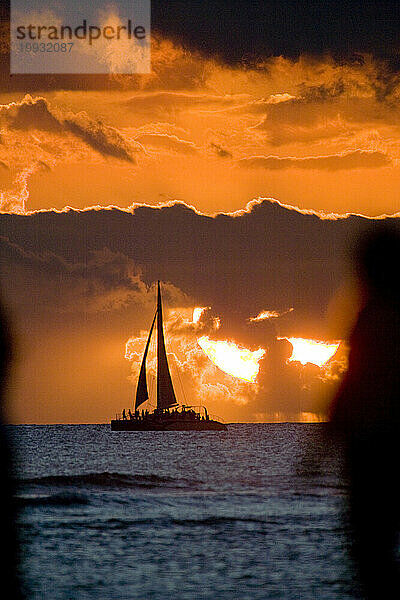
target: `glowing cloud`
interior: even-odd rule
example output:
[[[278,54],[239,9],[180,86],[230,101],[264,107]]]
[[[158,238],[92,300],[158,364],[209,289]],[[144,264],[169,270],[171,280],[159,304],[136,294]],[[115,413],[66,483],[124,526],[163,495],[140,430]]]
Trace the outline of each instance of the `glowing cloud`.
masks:
[[[257,322],[273,318],[278,318],[291,312],[295,309],[291,308],[286,311],[282,313],[272,310],[273,311],[267,310],[265,310],[261,312],[255,317],[250,317],[249,320],[251,322]]]
[[[221,340],[217,341],[210,340],[206,335],[198,339],[198,343],[204,352],[213,363],[224,372],[238,378],[255,383],[259,370],[259,360],[265,355],[265,350],[260,348],[256,351],[251,351],[246,348],[239,348],[235,343]]]
[[[286,339],[293,345],[293,351],[289,361],[297,361],[303,364],[312,363],[320,367],[322,367],[335,354],[339,347],[340,343],[325,343],[325,342],[308,339],[290,337],[292,338],[278,338],[281,339]]]
[[[195,324],[199,323],[201,319],[204,312],[211,309],[210,305],[207,307],[195,307],[193,310],[192,323]],[[212,329],[217,330],[220,328],[221,324],[220,318],[218,317],[212,317],[210,325],[211,325]],[[203,325],[202,323],[199,325]]]
[[[192,319],[193,323],[195,323],[199,322],[200,319],[203,312],[209,308],[210,307],[197,307],[193,309],[193,315]]]

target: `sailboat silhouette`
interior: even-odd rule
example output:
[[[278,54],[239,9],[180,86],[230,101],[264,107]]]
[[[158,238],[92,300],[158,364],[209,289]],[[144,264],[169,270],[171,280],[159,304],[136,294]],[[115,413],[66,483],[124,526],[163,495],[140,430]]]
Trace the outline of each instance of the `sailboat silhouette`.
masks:
[[[158,281],[157,294],[157,308],[152,322],[144,352],[138,380],[133,414],[129,408],[127,416],[125,408],[121,415],[111,421],[111,431],[138,431],[195,430],[199,431],[212,430],[227,430],[226,425],[218,421],[211,419],[205,407],[200,407],[199,411],[190,406],[183,405],[179,406],[176,398],[168,363],[164,336],[162,303],[160,281]],[[156,320],[157,320],[157,404],[155,409],[151,414],[147,410],[139,412],[139,407],[149,399],[147,383],[146,360]]]

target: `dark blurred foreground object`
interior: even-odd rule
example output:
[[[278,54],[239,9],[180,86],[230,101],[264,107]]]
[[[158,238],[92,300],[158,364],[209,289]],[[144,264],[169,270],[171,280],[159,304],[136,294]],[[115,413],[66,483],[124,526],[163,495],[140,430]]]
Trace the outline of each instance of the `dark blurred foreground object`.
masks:
[[[0,543],[0,575],[3,592],[0,596],[11,600],[22,598],[19,588],[17,573],[18,564],[15,507],[13,499],[13,489],[11,473],[11,457],[4,430],[4,406],[6,387],[11,360],[11,337],[7,321],[0,304],[0,487],[0,520],[1,524]]]
[[[357,253],[357,267],[363,294],[363,304],[350,338],[349,368],[331,408],[331,423],[333,432],[341,436],[349,482],[349,510],[352,539],[352,551],[366,599],[386,600],[400,598],[399,567],[396,557],[399,539],[400,519],[400,496],[399,473],[400,445],[400,233],[396,229],[379,225],[360,242]]]

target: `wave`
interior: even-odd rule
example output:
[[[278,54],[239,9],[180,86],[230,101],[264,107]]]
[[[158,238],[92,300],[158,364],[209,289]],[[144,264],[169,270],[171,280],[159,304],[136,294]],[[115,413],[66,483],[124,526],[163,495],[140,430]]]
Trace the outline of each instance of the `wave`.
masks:
[[[203,528],[230,529],[236,526],[246,525],[257,526],[256,528],[252,527],[252,531],[258,529],[261,533],[265,526],[275,524],[274,520],[262,518],[252,518],[228,516],[206,516],[208,517],[190,518],[173,518],[167,517],[145,518],[118,518],[102,519],[91,521],[86,521],[84,524],[85,529],[91,529],[104,531],[109,530],[121,530],[126,531],[130,529],[143,528],[159,529],[162,528],[170,529],[175,528]],[[71,528],[72,526],[83,527],[82,522],[76,523],[69,522],[67,523],[60,523],[59,527]]]
[[[102,472],[100,473],[91,473],[72,475],[54,475],[34,478],[22,479],[17,480],[19,485],[34,485],[54,487],[95,487],[116,489],[133,488],[169,488],[176,489],[193,488],[203,482],[185,479],[180,479],[152,474],[147,475],[141,474],[134,475],[111,472]]]
[[[221,525],[241,523],[262,524],[266,524],[266,520],[262,518],[254,518],[250,517],[248,518],[243,517],[223,516],[212,516],[208,517],[194,519],[172,519],[172,523],[175,525],[190,526],[216,526]]]
[[[22,506],[64,506],[85,505],[89,504],[89,500],[85,495],[72,493],[58,493],[56,494],[45,495],[37,494],[19,494],[15,496],[16,504]]]

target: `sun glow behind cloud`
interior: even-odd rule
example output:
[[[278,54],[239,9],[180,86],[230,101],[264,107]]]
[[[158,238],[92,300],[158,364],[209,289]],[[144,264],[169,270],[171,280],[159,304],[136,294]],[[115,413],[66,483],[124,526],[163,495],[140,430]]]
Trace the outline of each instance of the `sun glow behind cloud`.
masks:
[[[204,311],[208,309],[210,307],[195,307],[193,310],[193,315],[192,319],[193,323],[198,323]]]
[[[271,310],[265,310],[261,312],[255,317],[250,317],[249,320],[251,322],[257,322],[273,318],[278,318],[291,312],[295,309],[291,308],[281,313],[277,312],[279,311]]]
[[[293,345],[293,351],[289,361],[297,361],[303,364],[312,363],[320,367],[322,367],[325,363],[329,361],[339,348],[340,342],[334,343],[329,343],[308,339],[291,337],[289,338],[279,338],[282,339],[286,339]]]
[[[235,343],[221,340],[216,341],[210,340],[206,335],[198,339],[198,343],[210,360],[220,369],[230,375],[251,382],[255,382],[259,371],[259,360],[265,355],[265,350],[261,348],[255,351],[251,351],[246,348],[240,348]]]

